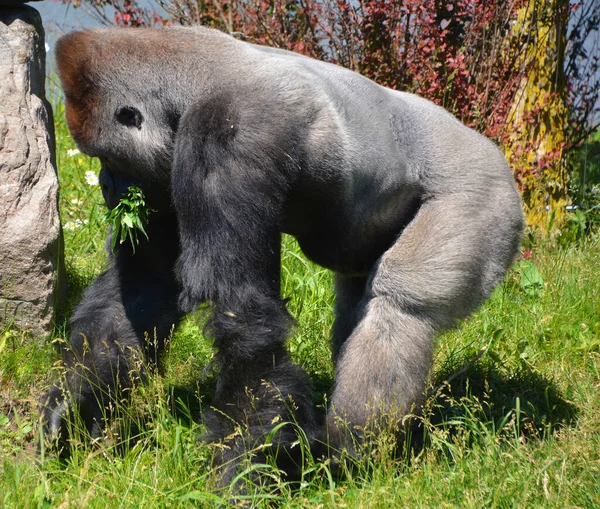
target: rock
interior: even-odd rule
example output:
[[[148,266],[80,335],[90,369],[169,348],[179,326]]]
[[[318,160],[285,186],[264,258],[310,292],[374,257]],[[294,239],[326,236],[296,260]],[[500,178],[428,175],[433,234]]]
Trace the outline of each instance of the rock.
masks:
[[[37,335],[46,334],[50,329],[55,308],[62,295],[64,276],[62,233],[58,210],[58,183],[55,160],[55,143],[52,110],[45,98],[45,51],[44,34],[40,14],[30,6],[0,8],[0,327],[12,323]]]

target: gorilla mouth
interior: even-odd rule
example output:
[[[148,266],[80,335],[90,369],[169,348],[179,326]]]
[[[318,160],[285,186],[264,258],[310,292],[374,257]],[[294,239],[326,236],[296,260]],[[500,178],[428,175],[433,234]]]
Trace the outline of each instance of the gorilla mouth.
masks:
[[[112,210],[118,205],[123,195],[131,185],[135,185],[141,187],[141,182],[137,180],[118,176],[105,167],[103,166],[99,174],[99,183],[107,207]]]

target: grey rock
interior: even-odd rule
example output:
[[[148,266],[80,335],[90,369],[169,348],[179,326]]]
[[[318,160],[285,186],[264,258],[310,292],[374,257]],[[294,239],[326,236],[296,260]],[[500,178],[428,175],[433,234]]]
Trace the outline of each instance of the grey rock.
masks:
[[[62,298],[64,277],[62,233],[58,211],[58,183],[55,159],[55,143],[52,110],[45,98],[45,59],[44,34],[40,14],[31,7],[0,8],[0,327],[12,323],[38,336],[50,331],[53,316],[58,300]]]

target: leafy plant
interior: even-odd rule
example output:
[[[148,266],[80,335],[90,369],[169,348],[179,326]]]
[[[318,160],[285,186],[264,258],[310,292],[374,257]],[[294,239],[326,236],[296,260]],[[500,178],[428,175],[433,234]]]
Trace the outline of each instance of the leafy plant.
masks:
[[[146,203],[144,194],[141,188],[137,186],[129,186],[127,190],[123,195],[118,205],[105,215],[105,220],[111,224],[112,228],[112,235],[111,250],[116,251],[117,243],[122,244],[129,238],[133,251],[139,242],[138,235],[138,230],[149,240],[145,227],[147,225],[149,215],[152,211]]]
[[[524,259],[517,264],[516,269],[520,276],[519,279],[519,285],[526,295],[533,297],[538,297],[543,290],[544,286],[544,281],[535,263],[531,260]]]

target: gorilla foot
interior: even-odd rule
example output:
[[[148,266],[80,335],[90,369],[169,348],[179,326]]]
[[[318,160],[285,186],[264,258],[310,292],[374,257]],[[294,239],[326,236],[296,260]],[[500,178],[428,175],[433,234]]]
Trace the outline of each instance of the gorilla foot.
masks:
[[[403,451],[410,450],[411,446],[412,429],[414,428],[415,420],[412,415],[406,415],[402,417],[390,412],[386,414],[372,412],[360,426],[354,423],[330,410],[328,417],[323,441],[327,447],[327,456],[331,462],[332,473],[337,477],[342,477],[349,472],[367,467],[374,458],[387,458],[396,459],[402,457]]]

